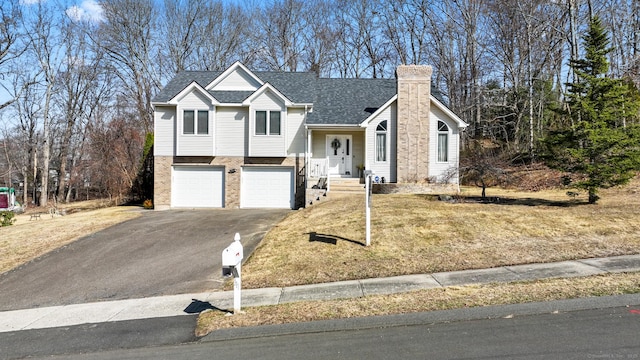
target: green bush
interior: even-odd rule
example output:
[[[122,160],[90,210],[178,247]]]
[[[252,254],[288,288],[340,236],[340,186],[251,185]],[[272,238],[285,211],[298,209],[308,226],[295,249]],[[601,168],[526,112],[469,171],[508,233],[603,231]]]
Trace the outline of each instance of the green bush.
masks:
[[[15,215],[13,211],[1,211],[0,214],[0,227],[3,227],[12,225],[15,221]]]

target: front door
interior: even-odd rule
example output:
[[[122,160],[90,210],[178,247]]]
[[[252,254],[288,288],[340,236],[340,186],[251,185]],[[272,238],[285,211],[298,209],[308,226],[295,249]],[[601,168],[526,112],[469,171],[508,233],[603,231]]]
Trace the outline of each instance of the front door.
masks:
[[[352,168],[352,135],[327,135],[326,142],[326,151],[329,162],[329,175],[352,176],[353,173]]]

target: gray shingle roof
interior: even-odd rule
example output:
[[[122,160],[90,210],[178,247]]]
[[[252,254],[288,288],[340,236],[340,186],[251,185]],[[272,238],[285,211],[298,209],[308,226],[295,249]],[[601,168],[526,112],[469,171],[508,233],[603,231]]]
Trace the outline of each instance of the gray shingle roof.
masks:
[[[389,100],[397,93],[396,79],[351,79],[317,78],[314,73],[294,72],[255,72],[254,74],[264,82],[269,83],[290,100],[295,103],[313,104],[313,112],[309,114],[307,120],[308,124],[325,124],[358,125]],[[178,74],[160,91],[153,101],[159,103],[167,102],[177,95],[194,81],[204,88],[222,72],[186,71]],[[211,95],[222,103],[240,103],[253,93],[249,91],[210,91]]]
[[[179,73],[154,97],[153,102],[163,103],[169,101],[193,82],[197,82],[200,86],[205,87],[221,74],[221,72],[203,71],[184,71]]]
[[[307,124],[325,124],[358,125],[393,97],[397,92],[396,80],[368,79],[318,79],[316,83],[316,94],[313,111],[307,118]]]
[[[212,96],[221,103],[232,103],[237,104],[242,103],[246,99],[255,92],[251,91],[208,91]]]
[[[315,73],[303,72],[256,72],[255,74],[262,80],[270,84],[290,100],[295,103],[312,103],[314,99],[316,91],[315,87],[316,77]]]

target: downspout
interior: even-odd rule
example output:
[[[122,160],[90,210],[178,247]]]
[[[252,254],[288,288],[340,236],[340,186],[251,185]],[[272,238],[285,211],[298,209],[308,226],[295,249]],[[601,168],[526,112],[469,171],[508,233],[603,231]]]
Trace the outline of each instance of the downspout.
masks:
[[[461,191],[460,184],[461,177],[460,168],[460,149],[462,145],[464,132],[466,131],[466,127],[458,127],[458,136],[456,150],[456,162],[457,182],[456,180],[457,191],[458,195]]]
[[[305,160],[304,158],[305,164],[305,195],[306,193],[306,189],[308,185],[309,177],[309,149],[310,145],[309,143],[310,139],[308,126],[307,123],[308,105],[304,105],[304,123],[305,131],[304,152]],[[306,203],[306,194],[305,196],[305,205]]]

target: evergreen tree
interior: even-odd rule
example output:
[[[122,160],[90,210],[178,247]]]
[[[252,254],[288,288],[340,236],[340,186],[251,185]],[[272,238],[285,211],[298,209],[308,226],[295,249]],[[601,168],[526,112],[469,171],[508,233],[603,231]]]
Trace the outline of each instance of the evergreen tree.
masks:
[[[622,80],[608,77],[609,65],[607,54],[612,50],[609,46],[609,38],[599,18],[593,17],[588,31],[583,37],[585,53],[584,58],[570,63],[577,76],[576,82],[568,83],[567,104],[564,114],[569,120],[564,127],[551,132],[545,141],[548,153],[547,159],[550,166],[572,174],[574,187],[588,191],[589,203],[596,203],[598,199],[598,190],[626,184],[640,168],[640,129],[637,122],[640,105],[637,88]]]

